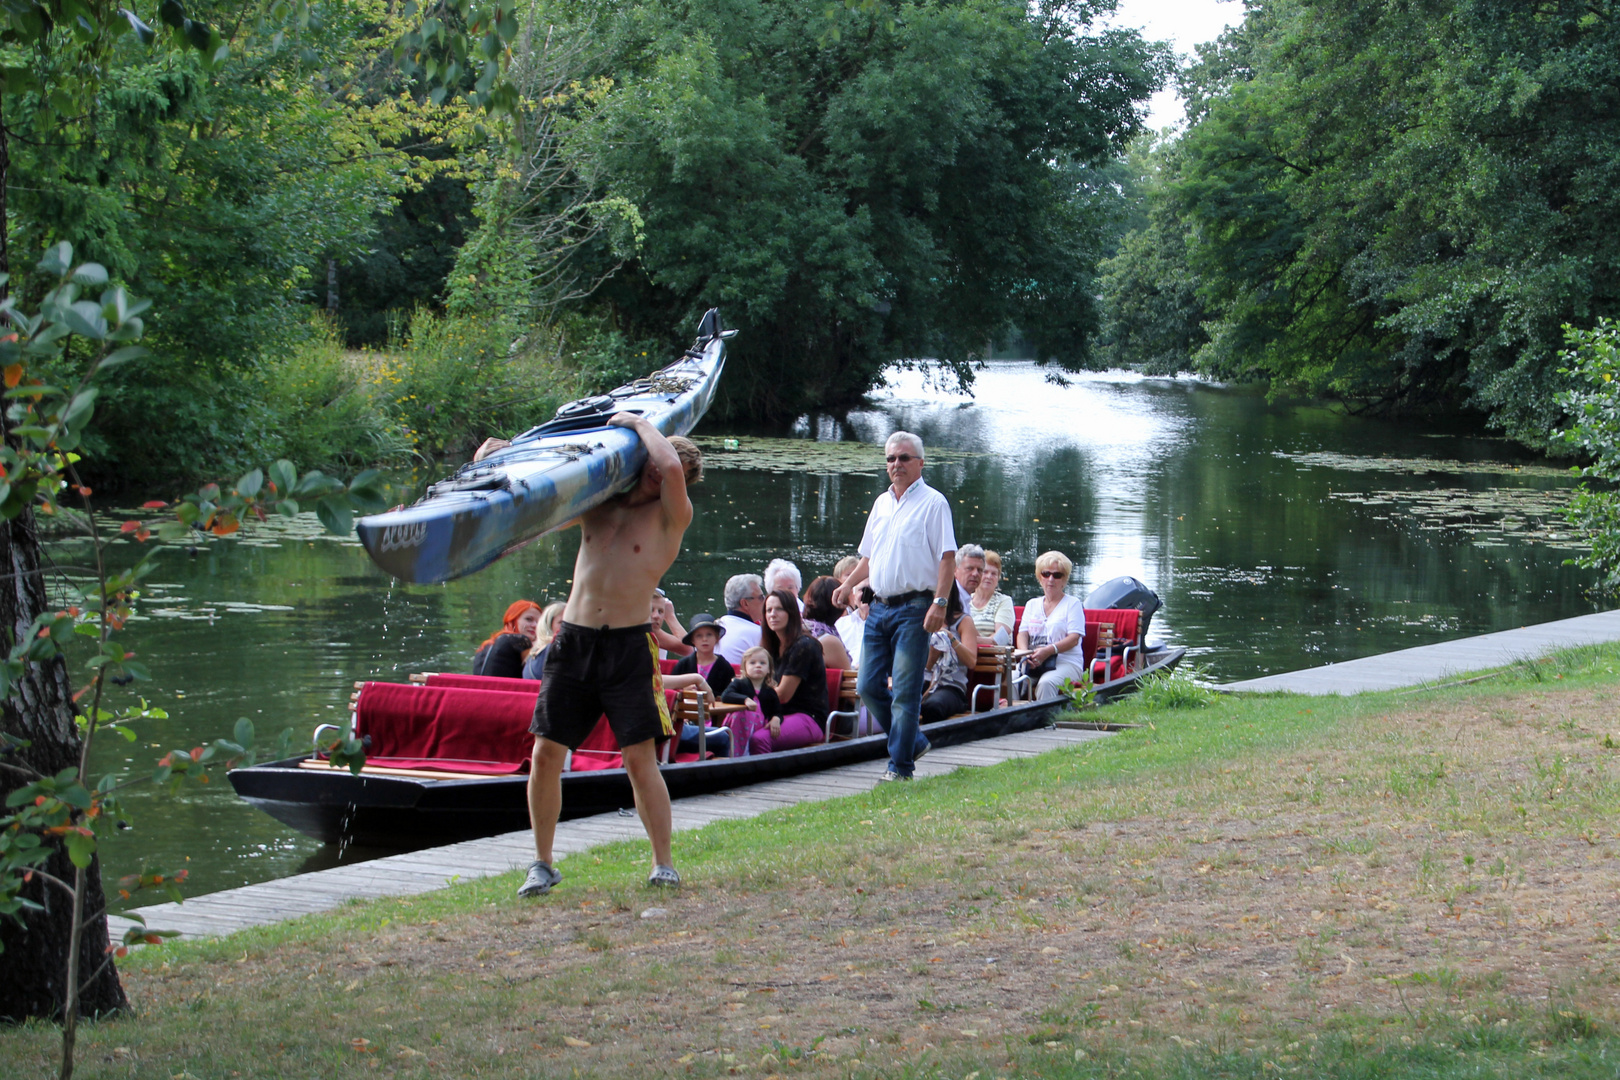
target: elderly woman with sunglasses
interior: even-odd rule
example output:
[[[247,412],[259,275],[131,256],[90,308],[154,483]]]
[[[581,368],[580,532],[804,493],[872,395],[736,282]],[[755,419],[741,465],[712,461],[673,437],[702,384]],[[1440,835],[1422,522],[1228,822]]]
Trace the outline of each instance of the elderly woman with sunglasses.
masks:
[[[1036,568],[1043,594],[1028,600],[1016,638],[1018,649],[1027,653],[1026,670],[1033,674],[1053,660],[1055,664],[1040,674],[1035,693],[1037,699],[1055,698],[1064,679],[1080,682],[1086,669],[1081,647],[1085,629],[1085,616],[1082,600],[1065,592],[1072,570],[1072,562],[1060,552],[1050,551],[1037,557]]]

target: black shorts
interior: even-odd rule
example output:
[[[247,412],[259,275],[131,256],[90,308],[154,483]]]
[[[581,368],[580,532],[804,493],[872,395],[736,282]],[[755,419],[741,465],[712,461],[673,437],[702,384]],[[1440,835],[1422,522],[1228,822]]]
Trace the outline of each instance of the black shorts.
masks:
[[[620,628],[589,628],[559,621],[557,633],[547,649],[531,732],[574,750],[586,738],[604,713],[621,748],[651,739],[671,737],[674,731],[662,684],[656,644],[649,624]]]

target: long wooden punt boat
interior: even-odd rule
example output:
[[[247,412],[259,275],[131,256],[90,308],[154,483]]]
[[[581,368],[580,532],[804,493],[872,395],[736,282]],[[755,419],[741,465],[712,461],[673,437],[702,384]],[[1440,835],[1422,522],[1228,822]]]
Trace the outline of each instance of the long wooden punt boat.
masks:
[[[405,849],[439,845],[529,828],[525,772],[494,776],[443,775],[369,769],[356,776],[343,769],[305,767],[312,754],[233,771],[229,777],[239,796],[296,830],[325,842]],[[886,757],[886,737],[878,734],[769,754],[668,764],[660,767],[672,798],[680,799]],[[964,714],[923,728],[933,747],[945,747],[1044,726],[1064,701],[1051,700]],[[620,768],[563,773],[563,819],[587,816],[634,806],[627,774]]]
[[[404,849],[439,845],[527,828],[526,764],[532,740],[527,731],[538,683],[439,674],[423,678],[428,685],[361,683],[350,730],[372,742],[361,774],[330,767],[317,752],[232,771],[229,778],[239,796],[294,829],[325,842]],[[829,700],[838,702],[827,743],[792,751],[753,756],[669,762],[660,766],[673,799],[701,795],[885,757],[885,735],[857,736],[853,672],[829,671]],[[1095,698],[1103,703],[1129,691],[1146,675],[1174,668],[1185,649],[1145,646],[1142,637],[1158,601],[1127,596],[1140,607],[1087,610],[1088,630],[1083,648],[1094,657]],[[973,675],[972,711],[923,728],[933,747],[945,747],[1046,726],[1065,699],[1004,705],[1012,696],[1011,649],[983,645]],[[581,817],[633,806],[627,775],[612,757],[589,758],[614,751],[604,726],[582,748],[563,776],[563,818]],[[676,702],[676,719],[704,719],[692,702]]]
[[[554,419],[515,437],[511,445],[431,486],[424,498],[410,506],[359,519],[355,531],[368,554],[381,569],[404,581],[435,584],[470,574],[616,495],[639,475],[647,453],[635,432],[607,425],[608,418],[621,411],[639,413],[666,435],[687,434],[706,413],[724,368],[725,342],[737,332],[722,327],[718,308],[704,314],[694,345],[679,359],[649,376],[599,396],[581,399],[561,407]]]

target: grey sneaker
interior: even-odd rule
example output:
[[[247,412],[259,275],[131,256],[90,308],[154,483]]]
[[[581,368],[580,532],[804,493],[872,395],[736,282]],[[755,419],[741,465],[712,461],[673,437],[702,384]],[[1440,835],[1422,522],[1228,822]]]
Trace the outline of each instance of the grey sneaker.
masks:
[[[910,781],[912,777],[901,775],[891,768],[885,771],[879,779],[880,782]]]
[[[665,865],[657,865],[648,880],[648,885],[652,887],[678,887],[681,883],[680,876],[673,866]]]
[[[552,865],[540,860],[535,860],[529,868],[524,882],[517,893],[520,898],[528,898],[544,895],[562,880],[562,875]]]
[[[922,748],[914,753],[914,762],[920,759],[931,751],[933,747],[931,743],[925,742]]]

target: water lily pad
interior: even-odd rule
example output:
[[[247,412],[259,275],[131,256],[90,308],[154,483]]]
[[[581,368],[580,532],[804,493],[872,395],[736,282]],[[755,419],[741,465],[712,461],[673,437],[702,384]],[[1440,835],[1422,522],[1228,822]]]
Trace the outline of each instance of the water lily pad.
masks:
[[[1330,492],[1330,498],[1351,504],[1391,506],[1391,512],[1378,515],[1374,520],[1387,520],[1429,532],[1451,532],[1470,537],[1474,547],[1507,546],[1538,543],[1570,550],[1586,550],[1590,544],[1569,534],[1564,512],[1570,498],[1569,488],[1538,489],[1534,488],[1502,487],[1485,490],[1443,488],[1420,491]]]
[[[739,437],[700,437],[694,440],[704,453],[705,467],[709,469],[732,469],[786,473],[881,475],[886,471],[882,445],[855,442],[743,436]],[[926,453],[929,464],[964,461],[984,455],[929,447]]]
[[[1502,462],[1480,461],[1468,462],[1451,459],[1381,457],[1325,452],[1298,453],[1274,451],[1273,456],[1305,465],[1361,472],[1380,472],[1419,475],[1427,473],[1499,475],[1511,475],[1529,477],[1556,477],[1573,480],[1569,469],[1545,465],[1519,465]]]

